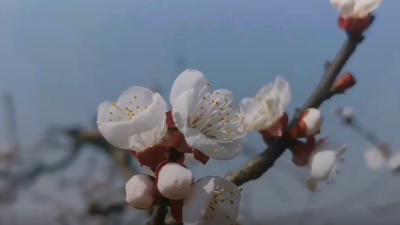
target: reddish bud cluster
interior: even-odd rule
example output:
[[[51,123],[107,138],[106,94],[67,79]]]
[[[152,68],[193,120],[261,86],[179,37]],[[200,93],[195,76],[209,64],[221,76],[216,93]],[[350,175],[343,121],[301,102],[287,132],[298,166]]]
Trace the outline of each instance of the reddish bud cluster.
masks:
[[[317,109],[311,108],[306,110],[300,118],[299,124],[289,130],[287,130],[289,119],[287,114],[285,113],[271,126],[267,129],[259,131],[262,136],[267,143],[271,141],[276,138],[280,138],[287,137],[293,140],[290,147],[293,157],[292,161],[295,165],[299,166],[303,166],[307,165],[309,158],[315,147],[316,143],[314,136],[320,133],[320,130],[322,126],[323,120],[322,113]],[[297,140],[299,138],[306,138],[307,140],[305,143]]]

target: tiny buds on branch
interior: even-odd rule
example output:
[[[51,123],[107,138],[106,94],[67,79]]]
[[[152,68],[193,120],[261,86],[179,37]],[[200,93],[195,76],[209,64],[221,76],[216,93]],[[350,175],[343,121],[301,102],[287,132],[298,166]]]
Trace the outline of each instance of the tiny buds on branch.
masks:
[[[337,80],[336,80],[331,89],[331,91],[338,93],[342,93],[347,90],[354,86],[356,84],[356,80],[352,73],[347,73],[345,74]]]
[[[350,17],[340,16],[338,22],[340,28],[348,33],[352,35],[359,36],[359,37],[369,28],[372,23],[375,17],[370,14],[365,17]]]
[[[193,176],[191,171],[182,165],[178,163],[174,163],[166,161],[158,166],[155,173],[157,178],[156,187],[159,193],[166,198],[172,200],[179,200],[184,198],[188,195],[190,191],[194,181]]]
[[[298,125],[291,129],[290,134],[291,137],[295,139],[300,138],[307,137],[311,137],[319,133],[323,123],[323,117],[321,112],[317,109],[313,108],[308,108],[302,116],[300,121]]]

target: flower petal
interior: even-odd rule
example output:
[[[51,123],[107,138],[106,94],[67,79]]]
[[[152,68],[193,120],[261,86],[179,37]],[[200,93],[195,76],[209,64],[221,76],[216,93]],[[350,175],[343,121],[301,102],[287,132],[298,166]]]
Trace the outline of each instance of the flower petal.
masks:
[[[322,151],[318,152],[312,157],[310,174],[313,179],[318,180],[324,180],[328,178],[334,168],[334,167],[337,162],[336,153],[337,152],[329,150],[325,150],[327,151]]]
[[[172,115],[175,125],[179,131],[183,134],[184,134],[187,127],[188,117],[189,115],[193,114],[194,109],[196,105],[195,99],[198,97],[195,94],[193,89],[192,89],[185,91],[176,98],[175,102],[179,103],[175,105],[172,109]]]
[[[367,166],[371,169],[378,169],[382,167],[384,163],[385,159],[384,156],[381,151],[380,151],[376,149],[371,149],[364,152],[364,157],[366,161]]]
[[[214,195],[215,185],[213,177],[204,177],[195,182],[188,196],[184,199],[183,212],[183,221],[182,219],[184,225],[204,225],[204,219],[209,205]]]
[[[149,176],[145,174],[138,174],[134,176],[126,183],[125,189],[126,193],[126,201],[132,206],[138,209],[147,209],[152,207],[154,201],[154,197],[155,193],[154,183],[150,176]]]
[[[127,114],[122,110],[114,103],[110,101],[106,101],[101,103],[98,108],[97,121],[98,122],[102,123],[111,122],[125,122],[129,121],[129,118]]]
[[[148,108],[141,112],[136,116],[132,119],[132,123],[134,123],[136,127],[139,131],[141,137],[146,144],[151,147],[158,143],[163,138],[167,131],[166,116],[167,109],[167,105],[165,101],[160,94],[156,93],[153,96],[153,101],[148,107]]]
[[[198,180],[194,185],[188,197],[185,199],[183,209],[183,221],[184,225],[211,225],[232,224],[236,221],[238,217],[241,198],[241,192],[235,184],[221,177],[214,176],[212,177],[205,177]]]
[[[255,130],[254,126],[253,126],[255,118],[256,113],[257,115],[256,100],[253,98],[243,98],[241,102],[241,104],[244,110],[245,118],[244,122],[246,126],[246,131],[249,132]]]
[[[290,85],[283,77],[277,76],[275,80],[274,87],[276,90],[280,100],[280,104],[281,110],[283,110],[284,111],[291,101],[292,97],[292,95]]]
[[[381,5],[382,1],[383,0],[359,0],[356,3],[355,7],[354,5],[354,11],[357,12],[357,16],[364,17],[368,15],[370,13],[374,11]]]
[[[209,87],[210,85],[208,81],[205,77],[200,71],[187,69],[189,70],[187,70],[183,71],[176,79],[173,84],[172,87],[170,94],[170,102],[173,107],[174,107],[175,102],[179,95],[186,91],[190,89],[195,89],[200,95],[204,95],[209,92],[210,92],[210,88]]]
[[[207,137],[197,129],[187,128],[185,134],[185,138],[189,146],[199,150],[209,157],[218,160],[230,160],[236,157],[242,150],[242,139],[237,139],[230,142],[222,143],[217,143]]]
[[[132,122],[103,122],[105,123],[98,122],[97,124],[100,132],[107,141],[114,146],[123,149],[141,149],[146,145],[140,135],[140,131],[136,128]]]
[[[354,0],[331,0],[331,3],[334,7],[338,9],[340,13],[344,16],[350,16],[354,15],[354,10],[356,3],[356,1]]]
[[[117,104],[127,115],[129,114],[129,110],[136,115],[137,115],[144,110],[153,102],[153,96],[154,94],[150,89],[142,87],[136,86],[132,86],[123,92],[120,96],[118,100]]]

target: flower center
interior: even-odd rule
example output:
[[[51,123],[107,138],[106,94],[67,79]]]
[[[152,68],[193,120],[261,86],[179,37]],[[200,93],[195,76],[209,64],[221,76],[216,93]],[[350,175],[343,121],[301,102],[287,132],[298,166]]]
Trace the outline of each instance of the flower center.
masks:
[[[244,116],[234,111],[232,104],[232,100],[223,95],[218,92],[210,92],[203,97],[198,103],[195,108],[193,115],[188,117],[188,127],[199,130],[202,133],[208,138],[212,139],[218,142],[226,142],[234,140],[240,137],[242,132],[241,127],[244,132]]]
[[[232,222],[230,225],[234,225],[234,218],[230,218],[229,214],[225,212],[223,205],[234,205],[235,203],[233,199],[236,196],[242,192],[244,191],[241,187],[238,191],[235,191],[227,189],[223,189],[219,191],[214,191],[214,195],[212,200],[210,201],[204,220],[222,219],[221,218],[227,219]]]

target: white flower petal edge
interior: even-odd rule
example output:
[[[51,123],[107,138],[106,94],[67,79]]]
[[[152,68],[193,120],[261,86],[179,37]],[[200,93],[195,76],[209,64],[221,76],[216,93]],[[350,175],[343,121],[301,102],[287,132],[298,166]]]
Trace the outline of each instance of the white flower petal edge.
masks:
[[[167,105],[164,99],[158,93],[154,93],[149,89],[142,87],[133,86],[122,93],[117,103],[107,101],[100,104],[98,110],[97,122],[99,131],[109,143],[119,148],[126,149],[132,149],[140,151],[157,144],[166,133],[167,129],[166,118]]]
[[[184,71],[177,77],[172,86],[170,94],[170,102],[172,106],[173,106],[175,102],[179,95],[188,90],[193,89],[197,92],[200,92],[200,95],[205,95],[205,94],[210,92],[210,84],[203,74],[199,71],[189,69]]]
[[[162,167],[158,174],[157,179],[157,187],[160,193],[165,197],[172,200],[177,200],[185,198],[189,193],[191,189],[193,182],[193,176],[191,171],[179,164],[175,163],[168,163]]]
[[[331,4],[336,8],[337,8],[342,15],[343,16],[350,17],[354,16],[362,18],[366,16],[374,11],[382,4],[382,0],[331,0]]]
[[[385,162],[386,161],[384,156],[381,151],[380,151],[376,149],[371,149],[364,152],[364,158],[366,161],[367,167],[369,167],[371,169],[377,169],[382,168]]]
[[[146,209],[151,208],[154,200],[155,188],[154,182],[153,181],[148,175],[144,174],[138,174],[134,176],[126,183],[125,189],[126,191],[126,201],[133,207],[139,209]]]
[[[388,167],[393,170],[399,170],[400,168],[400,153],[395,153],[395,155],[394,153],[390,159],[389,159],[388,163]]]
[[[245,120],[246,126],[251,130],[263,130],[268,128],[276,122],[284,113],[286,108],[291,101],[292,96],[290,86],[288,82],[281,77],[277,76],[274,83],[270,83],[264,86],[259,90],[254,98],[244,98],[241,102],[244,108],[245,114],[246,119]]]
[[[178,129],[184,136],[188,145],[203,152],[205,155],[218,160],[230,160],[237,156],[242,151],[242,139],[246,132],[244,121],[244,113],[243,109],[235,100],[232,93],[226,89],[221,89],[205,93],[204,90],[208,90],[209,83],[202,82],[206,86],[189,89],[183,92],[175,99],[172,111],[172,116]]]
[[[354,10],[357,16],[362,17],[364,17],[376,10],[382,3],[382,0],[356,0],[356,4],[354,8]]]
[[[188,197],[184,200],[183,211],[183,225],[219,225],[228,224],[226,225],[234,224],[238,217],[241,198],[241,190],[233,183],[221,177],[213,176],[209,176],[200,179],[194,184]]]

